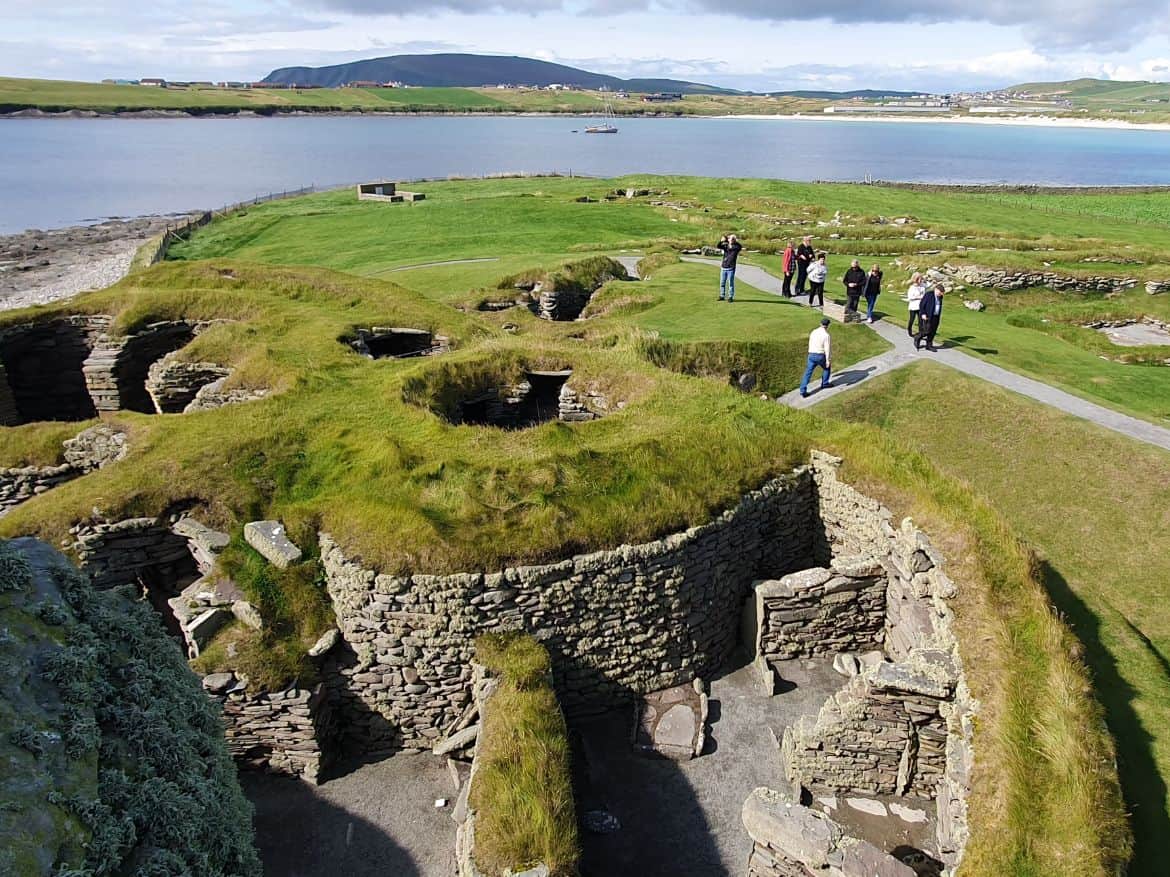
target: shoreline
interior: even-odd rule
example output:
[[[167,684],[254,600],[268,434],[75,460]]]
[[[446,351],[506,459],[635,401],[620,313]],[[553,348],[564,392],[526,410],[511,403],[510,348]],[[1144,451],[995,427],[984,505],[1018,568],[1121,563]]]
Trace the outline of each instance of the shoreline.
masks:
[[[52,111],[30,108],[0,115],[0,120],[59,120],[64,119],[93,120],[161,120],[170,119],[229,120],[319,117],[411,117],[422,118],[529,117],[573,120],[594,118],[595,113],[510,110],[506,111],[485,110],[481,111],[452,110],[408,111],[386,110],[317,110],[299,109],[262,112],[244,108],[228,112],[202,112],[172,109],[153,109],[118,111],[79,109]],[[617,120],[704,119],[708,120],[854,122],[914,124],[950,124],[1170,132],[1170,122],[1136,122],[1122,119],[1080,118],[1039,115],[983,116],[961,115],[936,116],[829,113],[748,114],[705,114],[648,112],[621,116]]]
[[[880,115],[876,114],[854,115],[843,113],[827,114],[780,114],[764,115],[744,114],[709,117],[738,120],[771,121],[840,121],[872,123],[877,122],[907,124],[955,124],[1055,128],[1075,128],[1105,130],[1170,131],[1170,122],[1139,123],[1122,120],[1091,118],[1070,118],[1038,115],[1004,116],[972,116],[968,115],[940,116]]]

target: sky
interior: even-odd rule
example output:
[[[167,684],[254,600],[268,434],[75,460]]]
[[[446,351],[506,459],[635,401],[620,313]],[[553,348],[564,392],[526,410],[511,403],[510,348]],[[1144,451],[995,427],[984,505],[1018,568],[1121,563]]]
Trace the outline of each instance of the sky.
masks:
[[[533,57],[620,76],[666,76],[749,90],[886,88],[941,92],[1002,87],[1021,82],[1089,77],[1170,81],[1170,0],[822,0],[813,4],[786,0],[471,0],[278,0],[269,3],[252,0],[0,0],[0,75],[81,80],[158,76],[172,79],[257,80],[279,66],[318,66],[399,53],[470,52]]]

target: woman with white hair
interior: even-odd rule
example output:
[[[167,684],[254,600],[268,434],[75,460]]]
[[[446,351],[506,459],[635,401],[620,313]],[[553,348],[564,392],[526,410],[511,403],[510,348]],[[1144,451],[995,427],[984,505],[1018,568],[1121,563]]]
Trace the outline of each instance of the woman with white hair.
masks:
[[[916,271],[912,277],[911,284],[907,292],[909,315],[907,330],[909,336],[915,337],[915,322],[918,321],[921,329],[921,324],[919,312],[921,301],[926,292],[926,288],[923,275]]]

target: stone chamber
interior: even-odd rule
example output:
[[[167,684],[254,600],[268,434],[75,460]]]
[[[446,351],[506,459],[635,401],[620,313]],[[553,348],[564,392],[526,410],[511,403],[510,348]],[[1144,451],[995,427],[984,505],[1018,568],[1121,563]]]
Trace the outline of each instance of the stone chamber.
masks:
[[[928,538],[907,521],[894,527],[889,511],[837,479],[838,460],[815,452],[812,463],[766,484],[708,523],[651,542],[575,556],[553,564],[438,576],[381,574],[348,556],[329,533],[320,533],[321,564],[338,625],[310,651],[321,671],[318,686],[255,693],[228,673],[204,678],[205,691],[222,704],[229,747],[241,765],[318,783],[383,757],[448,759],[453,789],[466,793],[480,705],[475,699],[474,640],[479,633],[519,629],[535,636],[551,653],[557,695],[572,730],[585,873],[618,873],[633,860],[648,873],[696,874],[727,873],[790,877],[827,873],[898,875],[951,873],[965,843],[974,704],[967,691],[947,600],[955,590]],[[249,618],[243,595],[210,586],[208,576],[227,539],[179,512],[166,518],[88,525],[78,530],[76,552],[99,588],[137,582],[191,647],[225,618]],[[675,719],[646,722],[661,712]]]
[[[104,412],[131,411],[149,414],[184,412],[195,404],[202,391],[230,376],[230,370],[212,363],[182,362],[175,355],[213,323],[180,320],[154,322],[124,336],[112,333],[112,318],[104,315],[79,315],[11,325],[0,329],[0,425],[11,426],[40,421],[84,421]],[[216,400],[208,396],[200,407],[214,407]]]

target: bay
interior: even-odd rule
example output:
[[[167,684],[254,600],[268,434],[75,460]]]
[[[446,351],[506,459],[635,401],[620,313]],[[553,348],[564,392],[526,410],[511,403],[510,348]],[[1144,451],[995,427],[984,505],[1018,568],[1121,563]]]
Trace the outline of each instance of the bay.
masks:
[[[0,233],[84,223],[110,217],[209,209],[272,192],[377,179],[404,179],[518,172],[555,172],[606,176],[641,173],[852,181],[871,179],[941,183],[1065,185],[1170,185],[1170,132],[1153,130],[793,119],[622,119],[619,135],[576,134],[590,121],[579,117],[427,117],[296,116],[268,118],[183,119],[0,119]]]

